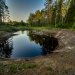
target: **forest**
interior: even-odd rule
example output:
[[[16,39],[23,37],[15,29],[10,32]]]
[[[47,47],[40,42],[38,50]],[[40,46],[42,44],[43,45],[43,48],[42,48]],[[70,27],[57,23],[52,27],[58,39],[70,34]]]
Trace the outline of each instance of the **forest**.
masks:
[[[0,0],[0,75],[75,75],[75,0]]]
[[[20,25],[34,27],[43,27],[48,26],[54,28],[75,28],[75,0],[45,0],[44,7],[45,5],[45,8],[41,10],[37,10],[36,12],[32,13],[30,13],[30,15],[26,23],[24,21],[23,23],[23,19],[21,22],[11,21],[10,18],[9,14],[10,14],[8,7],[6,4],[5,0],[0,0],[0,24],[6,22],[6,24],[14,25],[15,27],[15,25],[20,26]]]
[[[58,28],[56,27],[63,28],[74,28],[75,26],[75,0],[46,0],[44,6],[45,4],[45,8],[40,11],[41,10],[37,10],[35,13],[31,13],[29,17],[28,22],[31,26],[43,26],[50,25],[48,26],[53,27]]]

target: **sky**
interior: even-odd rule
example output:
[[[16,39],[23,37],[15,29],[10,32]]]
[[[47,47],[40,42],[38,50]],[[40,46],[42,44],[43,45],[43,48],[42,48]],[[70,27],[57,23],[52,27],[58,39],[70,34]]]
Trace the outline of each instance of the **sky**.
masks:
[[[36,10],[40,10],[44,8],[44,6],[45,0],[6,0],[7,5],[9,9],[9,14],[10,12],[9,16],[10,14],[10,20],[15,21],[21,21],[22,20],[26,22],[28,18],[30,13],[34,13]]]

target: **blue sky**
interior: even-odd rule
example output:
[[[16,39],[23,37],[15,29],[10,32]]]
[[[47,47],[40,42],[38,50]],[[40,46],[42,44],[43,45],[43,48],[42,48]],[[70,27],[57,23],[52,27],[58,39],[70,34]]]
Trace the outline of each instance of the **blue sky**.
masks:
[[[14,21],[19,21],[24,20],[25,22],[28,18],[29,14],[35,12],[36,10],[40,10],[44,8],[44,4],[45,0],[6,0],[7,4],[7,5],[9,8],[10,15],[10,19]]]

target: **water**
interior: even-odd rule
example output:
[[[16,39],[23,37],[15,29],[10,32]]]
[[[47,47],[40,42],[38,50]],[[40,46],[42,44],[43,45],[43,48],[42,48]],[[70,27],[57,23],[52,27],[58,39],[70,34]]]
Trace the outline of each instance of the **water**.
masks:
[[[15,35],[9,38],[9,39],[4,42],[6,43],[1,44],[0,49],[0,57],[11,58],[11,59],[20,58],[32,58],[33,57],[45,55],[51,53],[51,51],[52,51],[57,47],[58,43],[57,39],[56,38],[43,35],[33,34],[33,32],[31,31],[19,31],[13,34]]]

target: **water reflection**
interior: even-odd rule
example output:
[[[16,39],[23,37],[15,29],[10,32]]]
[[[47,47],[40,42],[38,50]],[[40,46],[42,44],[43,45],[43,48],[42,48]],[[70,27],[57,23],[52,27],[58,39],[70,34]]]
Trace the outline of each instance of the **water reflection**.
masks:
[[[42,47],[42,52],[43,50],[42,54],[45,55],[51,53],[54,49],[55,51],[55,47],[56,49],[58,45],[58,41],[56,37],[55,39],[52,35],[51,37],[47,35],[48,36],[44,35],[37,34],[31,31],[29,34],[31,41],[35,41],[36,43],[41,45]]]
[[[20,31],[16,33],[19,35],[15,35],[10,38],[7,40],[8,39],[4,39],[1,41],[0,39],[0,57],[11,58],[21,58],[30,57],[28,58],[42,55],[44,55],[51,53],[54,49],[55,51],[55,47],[56,49],[58,45],[58,41],[57,38],[51,37],[53,36],[50,37],[43,34],[42,35],[38,34],[35,34],[39,32],[36,32],[34,35],[33,31]]]
[[[9,58],[11,54],[13,46],[13,44],[11,40],[13,39],[6,40],[8,39],[5,38],[1,40],[0,43],[0,57],[3,58],[1,57],[8,58]],[[10,41],[10,42],[9,43],[9,41]]]

